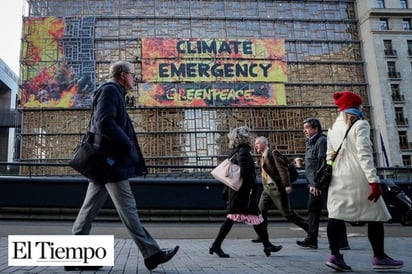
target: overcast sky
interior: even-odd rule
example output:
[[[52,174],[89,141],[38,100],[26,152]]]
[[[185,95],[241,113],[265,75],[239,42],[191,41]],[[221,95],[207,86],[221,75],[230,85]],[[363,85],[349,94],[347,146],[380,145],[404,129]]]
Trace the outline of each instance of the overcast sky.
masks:
[[[1,7],[0,10],[0,33],[1,37],[0,48],[0,57],[19,77],[19,66],[20,50],[21,36],[22,30],[21,28],[22,22],[23,0],[0,0]]]

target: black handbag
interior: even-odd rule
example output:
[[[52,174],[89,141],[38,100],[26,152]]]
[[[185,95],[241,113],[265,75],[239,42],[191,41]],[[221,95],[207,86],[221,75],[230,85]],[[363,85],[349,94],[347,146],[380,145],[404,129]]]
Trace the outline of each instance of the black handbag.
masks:
[[[111,148],[110,141],[104,136],[91,132],[87,132],[83,137],[80,143],[76,147],[73,154],[72,158],[69,162],[69,165],[74,169],[87,178],[95,182],[102,183],[106,183],[108,179],[111,168],[109,156],[111,152]]]
[[[322,190],[326,190],[329,186],[332,178],[333,169],[333,165],[335,160],[341,149],[342,145],[348,134],[350,130],[353,125],[357,120],[355,120],[352,124],[347,130],[341,143],[333,157],[331,158],[329,162],[321,167],[318,171],[315,177],[315,181],[316,187]]]
[[[81,141],[74,150],[72,158],[69,162],[70,166],[84,176],[94,182],[101,183],[107,183],[114,161],[110,156],[112,153],[112,148],[111,141],[105,136],[89,131],[82,137]],[[93,115],[96,98],[93,101],[88,128],[90,128]]]
[[[328,188],[331,181],[333,168],[333,162],[331,163],[325,164],[317,173],[315,179],[316,187],[322,190],[326,190]]]

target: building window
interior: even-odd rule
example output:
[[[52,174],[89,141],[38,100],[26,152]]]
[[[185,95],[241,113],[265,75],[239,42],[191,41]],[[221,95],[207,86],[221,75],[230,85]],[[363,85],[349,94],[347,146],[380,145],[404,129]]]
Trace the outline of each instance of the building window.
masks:
[[[391,61],[392,62],[387,62],[388,74],[389,78],[400,78],[400,74],[401,73],[397,72],[396,67],[396,63]]]
[[[385,8],[384,0],[377,0],[377,8],[383,8],[381,9]]]
[[[380,22],[380,30],[387,30],[389,29],[388,24],[388,19],[382,19],[381,17]]]
[[[407,1],[408,0],[400,0],[400,4],[401,8],[406,9],[408,8]]]
[[[405,131],[399,131],[399,144],[401,149],[408,149],[409,147],[407,135],[407,132]]]
[[[403,108],[401,107],[396,107],[395,110],[395,114],[396,124],[399,125],[407,125],[407,121],[404,116]]]
[[[402,155],[403,165],[406,166],[411,166],[411,156],[409,155]]]
[[[409,56],[412,56],[412,40],[407,40],[407,44],[408,52]]]
[[[393,49],[392,45],[392,41],[390,40],[386,40],[382,41],[384,42],[384,50],[385,56],[396,56],[396,50]]]
[[[399,84],[391,84],[391,90],[392,100],[396,102],[401,101],[403,101],[403,96],[401,95],[400,88]]]
[[[409,19],[403,19],[403,30],[411,30],[411,20]]]

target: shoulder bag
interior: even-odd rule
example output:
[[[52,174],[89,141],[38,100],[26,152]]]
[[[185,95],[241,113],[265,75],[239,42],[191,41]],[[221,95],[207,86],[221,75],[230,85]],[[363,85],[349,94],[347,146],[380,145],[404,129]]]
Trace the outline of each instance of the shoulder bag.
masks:
[[[107,183],[109,173],[111,168],[109,156],[111,149],[110,143],[105,136],[99,135],[92,132],[87,132],[82,138],[81,142],[77,145],[75,149],[72,157],[69,163],[71,167],[87,178],[95,182],[100,183]]]
[[[79,143],[74,150],[72,157],[69,162],[69,165],[78,172],[87,178],[98,183],[106,183],[108,179],[111,168],[114,163],[112,159],[108,156],[111,154],[111,141],[105,136],[89,131],[84,135]],[[90,117],[88,129],[90,127],[94,109],[93,104]]]
[[[339,153],[344,142],[350,130],[353,125],[357,120],[355,120],[352,124],[347,130],[341,143],[333,157],[331,158],[329,162],[322,167],[317,173],[314,180],[317,188],[324,190],[328,189],[329,186],[332,178],[332,175],[334,162]]]
[[[237,191],[239,190],[243,182],[243,178],[241,177],[240,170],[240,166],[236,164],[232,163],[232,159],[235,157],[233,156],[230,158],[226,159],[222,162],[215,168],[210,172],[213,177],[234,190]]]

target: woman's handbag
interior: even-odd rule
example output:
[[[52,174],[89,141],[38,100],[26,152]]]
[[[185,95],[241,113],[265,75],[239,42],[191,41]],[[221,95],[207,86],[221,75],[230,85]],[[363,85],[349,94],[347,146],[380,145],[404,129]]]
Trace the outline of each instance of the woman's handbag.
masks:
[[[226,159],[222,162],[215,168],[211,171],[211,175],[216,179],[223,183],[234,190],[237,191],[239,190],[243,182],[243,178],[241,177],[240,170],[240,166],[231,162],[232,158],[228,159]]]
[[[328,189],[329,186],[332,178],[333,169],[333,165],[336,158],[338,154],[341,149],[342,145],[348,134],[350,130],[353,125],[357,120],[355,120],[352,124],[347,130],[341,143],[333,157],[331,158],[329,162],[322,167],[321,168],[317,173],[314,180],[317,188],[324,190]]]
[[[80,143],[76,147],[73,154],[72,158],[69,162],[69,165],[74,169],[87,178],[88,178],[95,182],[102,183],[107,183],[109,173],[111,168],[110,163],[109,155],[111,151],[110,141],[104,136],[91,132],[87,132],[83,137]]]
[[[331,162],[325,165],[320,169],[316,175],[315,179],[316,187],[322,190],[326,190],[328,188],[331,181],[333,168],[333,161],[331,161]]]

